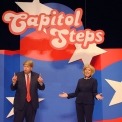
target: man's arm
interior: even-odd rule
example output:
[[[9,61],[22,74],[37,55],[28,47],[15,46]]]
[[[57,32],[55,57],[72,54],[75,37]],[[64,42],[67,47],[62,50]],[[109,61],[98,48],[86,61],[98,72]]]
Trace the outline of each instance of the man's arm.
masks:
[[[40,90],[44,90],[45,88],[45,84],[41,82],[42,83],[38,83],[38,89]]]
[[[11,86],[10,86],[12,91],[16,90],[17,88],[17,76],[14,72],[14,76],[12,77],[12,81]]]

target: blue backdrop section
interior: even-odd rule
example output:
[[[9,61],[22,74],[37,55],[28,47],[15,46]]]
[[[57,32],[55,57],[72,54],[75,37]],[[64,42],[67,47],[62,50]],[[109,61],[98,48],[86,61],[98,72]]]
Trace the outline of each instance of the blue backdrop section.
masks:
[[[56,61],[51,62],[45,61],[36,60],[32,59],[34,62],[34,66],[33,71],[35,71],[41,74],[44,80],[46,87],[47,88],[43,91],[38,91],[39,95],[40,98],[44,98],[44,100],[40,102],[40,105],[38,111],[37,110],[36,121],[34,122],[50,122],[50,120],[53,122],[76,122],[76,117],[75,102],[75,98],[68,100],[70,99],[65,99],[58,97],[59,93],[64,92],[71,93],[69,92],[74,92],[79,78],[83,77],[81,69],[82,69],[83,65],[83,63],[79,61],[74,62],[70,64],[68,64],[68,60]],[[4,86],[4,93],[5,91],[4,100],[4,122],[12,122],[13,120],[13,116],[6,118],[8,114],[12,108],[12,104],[5,98],[8,97],[14,97],[15,92],[11,91],[10,89],[11,79],[13,75],[14,72],[17,72],[23,70],[23,62],[29,58],[17,55],[13,55],[15,56],[5,56],[4,61],[4,68],[5,66],[4,77],[5,77],[4,82],[6,82]],[[100,101],[96,101],[94,115],[94,120],[102,119],[102,102]],[[96,71],[95,76],[98,79],[99,83],[99,92],[101,92],[101,79],[100,74],[101,76],[101,71]]]
[[[6,97],[14,97],[14,93],[16,92],[12,92],[10,88],[10,84],[12,83],[12,80],[11,80],[14,74],[14,72],[20,71],[20,55],[16,55],[12,56],[11,55],[9,56],[5,55],[4,58],[4,86],[3,84],[4,90],[4,97],[3,95],[4,99],[4,122],[12,122],[13,118],[13,115],[11,120],[11,118],[6,118],[8,114],[12,108],[13,107],[11,103],[8,101]]]
[[[3,99],[4,93],[4,86],[3,88],[4,84],[4,55],[0,55],[0,95],[1,93],[0,98],[0,122],[3,122],[4,110],[4,97]]]
[[[117,104],[110,106],[109,105],[115,93],[115,90],[107,83],[105,79],[108,79],[113,80],[118,82],[122,82],[122,73],[121,69],[122,65],[122,61],[118,61],[120,62],[117,62],[105,68],[102,72],[102,77],[101,81],[102,79],[103,92],[104,96],[103,105],[103,118],[106,119],[121,118],[122,116],[122,112],[119,110],[122,110],[122,104],[121,102]]]
[[[43,91],[38,91],[39,95],[39,98],[44,98],[44,100],[40,102],[40,105],[38,111],[37,110],[36,121],[34,122],[50,122],[50,120],[54,122],[75,122],[76,120],[75,99],[76,98],[70,99],[65,99],[58,97],[59,93],[64,92],[71,93],[69,92],[74,92],[79,78],[83,77],[82,72],[81,70],[83,66],[82,62],[78,61],[68,64],[68,60],[56,61],[51,62],[45,61],[36,60],[32,59],[34,62],[34,66],[33,71],[35,71],[41,74],[44,80],[46,87],[47,88]],[[115,80],[116,81],[121,82],[122,77],[121,73],[120,68],[122,65],[122,60],[111,65],[100,71],[96,71],[94,76],[98,81],[98,93],[102,92],[104,97],[104,101],[98,101],[96,100],[94,112],[94,120],[103,120],[107,119],[118,118],[122,116],[122,112],[116,112],[121,110],[119,109],[122,108],[122,104],[118,104],[110,106],[109,105],[110,102],[115,92],[111,86],[109,85],[105,79]],[[13,106],[12,105],[6,98],[7,97],[14,97],[15,94],[16,93],[10,90],[11,79],[14,73],[23,70],[23,62],[29,58],[24,57],[19,55],[10,56],[4,55],[6,56],[0,55],[0,64],[1,70],[0,68],[1,74],[0,81],[0,92],[2,93],[0,97],[1,101],[0,107],[1,109],[0,114],[5,117],[4,118],[4,122],[12,122],[13,120],[13,116],[6,118]],[[2,118],[4,117],[1,117],[0,120],[3,121]]]

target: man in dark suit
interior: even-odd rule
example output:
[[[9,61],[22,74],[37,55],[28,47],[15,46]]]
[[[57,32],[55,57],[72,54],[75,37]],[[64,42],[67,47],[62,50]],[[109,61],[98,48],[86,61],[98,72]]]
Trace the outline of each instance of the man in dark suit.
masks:
[[[23,71],[17,73],[15,74],[14,72],[14,75],[12,79],[11,90],[16,90],[14,102],[14,122],[23,122],[25,118],[26,122],[34,122],[35,117],[38,106],[39,108],[38,95],[38,88],[39,90],[43,90],[45,89],[45,85],[41,76],[40,77],[38,73],[32,71],[33,65],[33,61],[29,60],[28,60],[23,63]]]

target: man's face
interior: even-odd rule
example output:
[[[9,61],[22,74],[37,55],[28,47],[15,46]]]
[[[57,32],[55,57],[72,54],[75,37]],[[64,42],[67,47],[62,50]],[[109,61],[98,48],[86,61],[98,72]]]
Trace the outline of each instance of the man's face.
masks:
[[[25,74],[27,74],[31,72],[32,71],[32,67],[28,65],[25,65],[23,66]]]

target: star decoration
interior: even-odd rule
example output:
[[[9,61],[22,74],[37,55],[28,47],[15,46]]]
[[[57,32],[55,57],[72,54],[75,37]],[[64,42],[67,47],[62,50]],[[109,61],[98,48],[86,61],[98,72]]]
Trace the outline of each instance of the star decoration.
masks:
[[[69,62],[70,63],[80,59],[82,59],[83,63],[86,64],[90,64],[91,61],[93,57],[101,54],[105,53],[106,51],[96,46],[96,44],[90,44],[88,48],[86,49],[81,48],[81,44],[77,44],[75,45],[76,47],[76,51],[75,49],[74,53],[70,59]]]
[[[10,111],[6,118],[10,117],[10,116],[14,115],[14,106]],[[6,100],[7,98],[9,102],[13,105],[14,99],[14,97],[6,97]]]
[[[53,9],[47,6],[40,3],[39,0],[35,0],[32,2],[14,2],[25,12],[26,12],[31,15],[38,15],[42,13],[44,13],[48,15],[50,14],[50,13]]]
[[[105,79],[108,83],[115,91],[115,93],[109,105],[109,106],[117,104],[122,102],[122,82],[115,81],[113,80]]]
[[[14,101],[14,97],[6,97],[6,98],[13,106]],[[14,115],[14,106],[10,111],[6,118],[7,118]],[[40,102],[44,100],[44,98],[38,98],[38,102]]]

